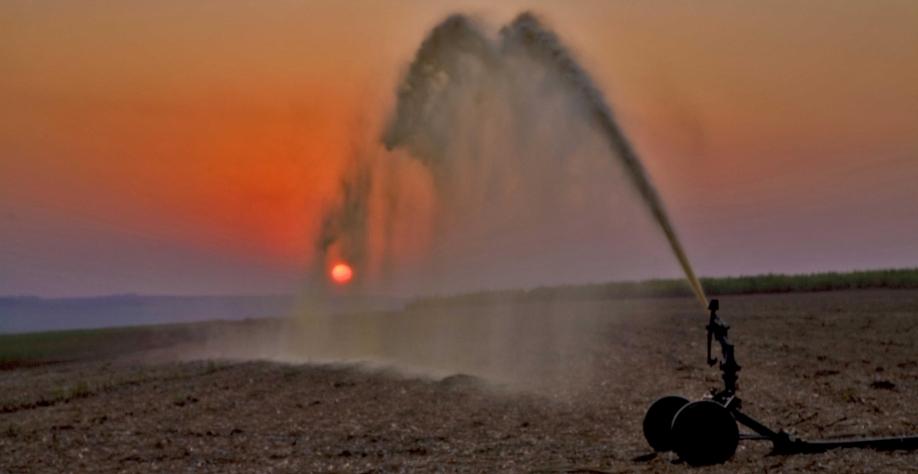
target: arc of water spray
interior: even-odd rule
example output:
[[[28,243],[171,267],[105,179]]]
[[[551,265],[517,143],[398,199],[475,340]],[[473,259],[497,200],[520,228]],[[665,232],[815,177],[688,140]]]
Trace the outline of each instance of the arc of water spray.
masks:
[[[432,113],[444,105],[442,98],[451,81],[463,81],[464,55],[472,56],[500,75],[503,60],[509,56],[520,53],[532,59],[558,78],[583,108],[589,120],[604,136],[612,154],[619,158],[633,184],[669,243],[697,299],[706,309],[707,299],[659,196],[637,154],[616,122],[610,107],[587,73],[577,63],[554,32],[544,27],[534,15],[528,12],[520,15],[510,24],[501,29],[501,43],[497,45],[481,32],[475,23],[462,15],[452,15],[435,27],[421,45],[399,88],[395,112],[382,140],[387,149],[405,147],[436,174],[445,164],[440,162],[443,157],[437,148],[440,131],[433,127]],[[323,241],[325,246],[341,238],[341,234],[352,227],[359,230],[359,226],[337,226]],[[339,217],[328,222],[350,222]],[[356,206],[343,206],[339,213]],[[365,214],[358,214],[359,220],[366,218]]]
[[[707,298],[667,214],[662,202],[637,154],[614,119],[612,112],[601,92],[564,46],[556,34],[543,26],[535,15],[527,12],[521,14],[510,24],[501,30],[503,53],[521,50],[555,73],[578,98],[592,120],[606,139],[613,154],[619,157],[629,177],[665,236],[699,302],[706,308]],[[434,28],[421,46],[400,89],[396,114],[383,140],[388,149],[407,143],[418,148],[420,139],[417,135],[408,139],[414,128],[423,122],[425,111],[436,92],[435,72],[453,73],[455,57],[461,54],[471,54],[479,57],[483,62],[492,64],[498,62],[488,40],[480,32],[470,20],[460,15],[452,15]]]
[[[593,84],[587,73],[579,66],[554,33],[543,26],[533,14],[527,12],[520,15],[508,26],[501,30],[505,45],[519,44],[546,64],[552,66],[566,84],[578,94],[587,107],[595,123],[601,130],[613,153],[620,158],[638,192],[647,205],[653,217],[666,237],[699,302],[707,309],[707,299],[702,286],[696,275],[659,196],[650,179],[640,159],[614,119],[610,108],[599,90]]]

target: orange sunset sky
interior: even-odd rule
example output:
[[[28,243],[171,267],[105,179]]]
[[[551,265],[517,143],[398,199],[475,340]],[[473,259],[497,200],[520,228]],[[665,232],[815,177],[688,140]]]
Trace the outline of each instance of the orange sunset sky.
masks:
[[[297,290],[315,253],[314,240],[322,210],[334,197],[344,165],[358,141],[379,126],[391,109],[396,83],[428,29],[452,11],[477,15],[496,28],[526,8],[539,13],[569,45],[605,93],[655,181],[699,274],[715,275],[918,266],[918,1],[551,1],[463,2],[435,1],[21,1],[0,2],[0,294],[81,295],[116,293],[277,293]]]

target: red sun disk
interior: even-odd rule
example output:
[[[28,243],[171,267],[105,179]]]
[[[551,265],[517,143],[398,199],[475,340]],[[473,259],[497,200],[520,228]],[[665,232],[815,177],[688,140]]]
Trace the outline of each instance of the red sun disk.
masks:
[[[333,282],[337,284],[342,285],[349,283],[353,277],[353,271],[351,267],[346,263],[341,262],[336,264],[331,268],[330,272],[330,276]]]

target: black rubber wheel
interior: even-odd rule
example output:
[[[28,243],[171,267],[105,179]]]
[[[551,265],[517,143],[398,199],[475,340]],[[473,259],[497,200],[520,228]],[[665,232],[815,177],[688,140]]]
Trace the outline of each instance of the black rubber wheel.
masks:
[[[648,443],[655,451],[660,452],[669,451],[673,449],[671,433],[672,425],[676,413],[682,408],[689,403],[689,400],[678,396],[665,396],[652,403],[645,414],[643,422],[643,429],[644,435]]]
[[[737,424],[733,416],[727,408],[720,404],[709,400],[704,400],[690,403],[681,408],[674,417],[672,427],[673,448],[680,458],[689,464],[695,466],[717,464],[725,462],[734,455],[739,441],[739,432]]]

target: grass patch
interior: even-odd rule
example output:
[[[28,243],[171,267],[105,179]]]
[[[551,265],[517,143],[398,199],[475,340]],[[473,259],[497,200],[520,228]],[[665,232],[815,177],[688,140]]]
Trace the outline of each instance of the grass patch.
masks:
[[[52,397],[51,401],[55,403],[60,402],[68,402],[72,400],[84,398],[88,397],[94,394],[94,392],[86,381],[80,381],[75,384],[66,386],[55,390]]]
[[[0,334],[0,372],[50,363],[110,357],[141,351],[173,346],[178,343],[196,343],[205,341],[212,330],[243,330],[265,324],[274,323],[280,320],[266,318],[236,321],[212,321],[155,325],[52,331],[28,333]],[[216,363],[209,363],[205,371],[209,373],[219,370],[222,366]]]
[[[74,359],[98,346],[116,338],[119,331],[107,329],[60,331],[20,334],[0,335],[0,362],[40,360],[57,360],[63,358]]]
[[[0,369],[5,368],[27,367],[40,362],[56,362],[76,360],[117,354],[163,346],[177,340],[187,340],[195,335],[193,329],[201,323],[180,325],[142,326],[56,331],[14,334],[0,334]]]

